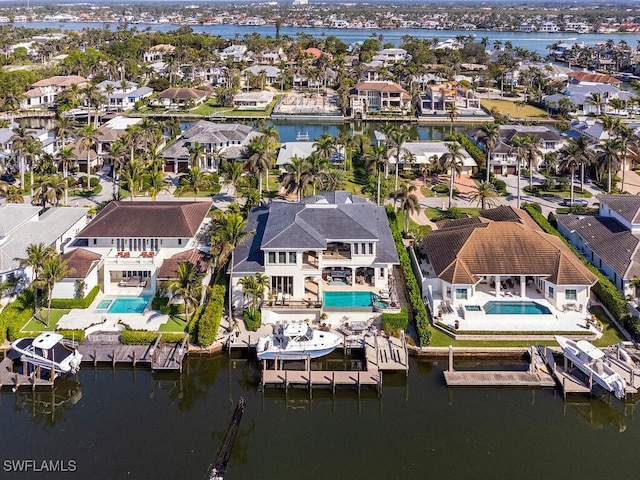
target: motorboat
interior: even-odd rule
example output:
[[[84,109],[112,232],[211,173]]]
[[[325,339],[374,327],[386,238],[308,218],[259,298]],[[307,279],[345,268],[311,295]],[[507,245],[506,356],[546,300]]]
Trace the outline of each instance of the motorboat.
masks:
[[[317,358],[329,354],[342,343],[343,338],[335,333],[316,330],[312,328],[305,322],[288,322],[281,326],[277,326],[274,333],[260,338],[257,345],[257,355],[259,360],[268,359],[301,360],[308,358]]]
[[[52,368],[59,374],[63,374],[70,373],[74,374],[79,370],[82,356],[77,349],[77,343],[70,340],[64,339],[63,335],[52,332],[45,332],[34,338],[21,338],[14,341],[11,345],[13,349],[21,355],[20,359],[33,365],[43,367],[50,370]]]
[[[613,369],[604,352],[585,340],[580,340],[576,342],[570,339],[560,336],[555,336],[556,340],[561,347],[566,357],[577,367],[590,378],[607,391],[614,393],[617,398],[624,399],[626,392],[626,381]]]

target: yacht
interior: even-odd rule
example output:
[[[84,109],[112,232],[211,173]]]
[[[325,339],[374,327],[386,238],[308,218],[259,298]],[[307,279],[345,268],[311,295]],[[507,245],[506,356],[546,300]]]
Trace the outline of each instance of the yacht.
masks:
[[[617,398],[624,399],[626,392],[626,382],[611,366],[606,357],[604,352],[585,340],[574,341],[561,336],[555,336],[556,340],[561,347],[566,357],[577,367],[590,378],[606,390],[614,393]]]
[[[60,334],[49,332],[45,332],[34,338],[21,338],[14,341],[11,345],[13,350],[21,354],[21,360],[37,366],[40,366],[50,370],[53,367],[56,373],[63,374],[70,373],[74,374],[79,370],[82,356],[77,349],[77,343],[66,339]]]
[[[321,331],[313,329],[306,322],[288,322],[281,327],[277,326],[275,333],[259,338],[257,346],[257,355],[260,360],[268,359],[301,360],[308,358],[317,358],[329,354],[342,343],[342,337],[334,333]]]

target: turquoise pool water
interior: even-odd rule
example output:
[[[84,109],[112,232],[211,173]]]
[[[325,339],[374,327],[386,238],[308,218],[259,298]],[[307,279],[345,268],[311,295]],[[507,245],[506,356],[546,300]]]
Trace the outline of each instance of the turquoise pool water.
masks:
[[[552,314],[551,310],[545,306],[532,301],[488,301],[483,307],[486,314],[490,314],[533,315]]]
[[[324,306],[331,307],[371,307],[378,296],[371,292],[356,291],[352,292],[348,291],[331,291],[329,292],[324,292]]]
[[[111,304],[113,300],[107,299],[108,300],[103,300],[99,302],[98,307],[97,305],[96,310],[107,310]]]
[[[140,296],[138,297],[118,297],[114,299],[108,309],[108,313],[142,313],[148,304],[152,296]]]

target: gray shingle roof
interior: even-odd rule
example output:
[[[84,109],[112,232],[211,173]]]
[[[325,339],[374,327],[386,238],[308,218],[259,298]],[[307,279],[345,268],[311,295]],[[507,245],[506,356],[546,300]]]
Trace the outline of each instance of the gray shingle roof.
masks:
[[[604,204],[611,210],[619,214],[622,218],[631,223],[640,223],[640,196],[634,195],[601,195],[597,197],[603,205]]]

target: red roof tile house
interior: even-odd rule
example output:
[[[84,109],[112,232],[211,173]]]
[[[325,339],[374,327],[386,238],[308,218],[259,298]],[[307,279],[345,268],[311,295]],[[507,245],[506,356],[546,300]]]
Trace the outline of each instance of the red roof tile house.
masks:
[[[364,119],[373,114],[388,114],[405,116],[410,114],[412,110],[410,94],[397,83],[390,81],[364,81],[357,84],[350,92],[350,98],[351,118]]]

